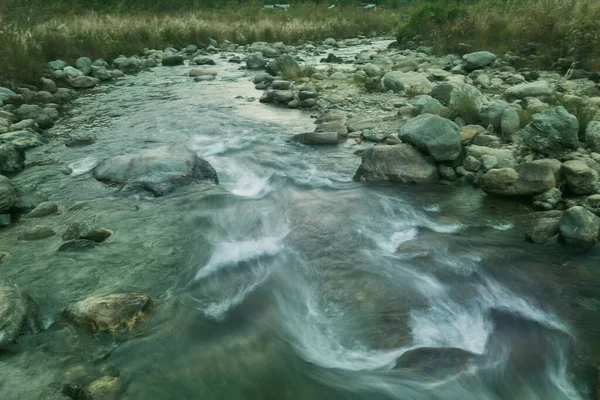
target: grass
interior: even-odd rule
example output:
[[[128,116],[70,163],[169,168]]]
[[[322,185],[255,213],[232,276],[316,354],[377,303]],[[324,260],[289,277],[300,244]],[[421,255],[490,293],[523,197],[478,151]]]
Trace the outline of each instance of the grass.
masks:
[[[425,2],[419,1],[406,10],[410,16],[402,23],[398,34],[399,40],[405,42],[418,34],[439,53],[460,53],[460,43],[470,44],[473,51],[486,50],[502,55],[508,51],[518,54],[523,47],[532,42],[538,46],[534,57],[527,58],[530,65],[538,67],[549,67],[560,57],[568,57],[578,62],[578,66],[595,71],[600,69],[600,1],[594,0],[482,0],[473,4],[458,0],[435,0]]]
[[[47,18],[40,22],[24,21],[10,22],[5,18],[0,21],[0,83],[20,82],[33,83],[38,80],[47,62],[56,59],[62,59],[70,63],[81,56],[111,60],[122,54],[128,56],[142,53],[144,48],[161,49],[167,46],[181,48],[191,44],[208,43],[209,37],[220,41],[229,40],[235,43],[260,41],[294,43],[300,40],[318,41],[331,37],[338,39],[374,34],[393,33],[399,19],[395,12],[383,13],[370,13],[357,8],[339,10],[313,5],[303,5],[287,12],[251,7],[234,7],[227,9],[168,14],[145,13],[125,14],[113,14],[90,12]]]

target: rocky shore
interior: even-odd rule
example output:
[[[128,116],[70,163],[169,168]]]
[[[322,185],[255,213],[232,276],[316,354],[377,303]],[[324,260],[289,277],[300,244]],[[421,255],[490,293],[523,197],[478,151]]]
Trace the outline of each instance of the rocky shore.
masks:
[[[474,185],[490,196],[525,199],[532,205],[527,239],[537,244],[560,241],[569,246],[589,247],[600,241],[600,88],[593,74],[582,71],[557,72],[535,71],[521,66],[529,55],[496,55],[484,51],[459,55],[433,56],[430,48],[402,49],[392,46],[382,51],[368,50],[351,59],[344,57],[344,49],[371,42],[367,38],[339,41],[330,38],[321,43],[277,44],[257,43],[243,46],[228,42],[191,45],[183,49],[147,50],[143,57],[119,57],[111,62],[80,57],[71,67],[61,60],[49,62],[47,72],[36,87],[0,88],[0,225],[4,235],[17,235],[21,242],[32,242],[60,235],[63,243],[55,250],[70,254],[103,245],[113,234],[112,229],[85,221],[73,222],[62,233],[43,223],[45,218],[67,212],[37,192],[35,186],[17,184],[19,173],[37,165],[28,163],[27,151],[57,140],[43,133],[60,119],[61,113],[78,93],[103,85],[123,85],[122,77],[161,65],[165,67],[189,65],[190,85],[213,81],[219,74],[219,63],[232,63],[256,72],[252,81],[261,92],[260,103],[309,110],[316,119],[314,132],[298,132],[290,139],[309,146],[353,145],[362,162],[353,179],[359,182],[386,181],[419,184]],[[96,181],[128,191],[159,197],[191,184],[219,185],[218,171],[188,148],[174,146],[114,155],[98,163],[91,172]],[[124,291],[86,297],[63,310],[63,321],[86,332],[119,335],[141,329],[155,302],[146,292]],[[38,306],[34,298],[12,283],[0,280],[0,346],[9,346],[21,335],[42,330]],[[85,388],[63,383],[50,386],[45,398],[114,398],[118,389],[118,376],[104,375]],[[79,132],[61,139],[66,147],[87,146],[97,141],[94,135]],[[66,166],[60,171],[67,176],[73,172]],[[564,68],[559,59],[557,68]]]

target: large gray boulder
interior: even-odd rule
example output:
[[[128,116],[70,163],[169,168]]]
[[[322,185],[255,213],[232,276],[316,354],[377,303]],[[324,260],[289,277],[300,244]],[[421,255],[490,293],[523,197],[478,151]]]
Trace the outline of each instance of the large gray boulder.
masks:
[[[58,70],[62,70],[68,65],[65,61],[61,60],[57,60],[49,62],[47,64],[50,70],[54,71]]]
[[[534,214],[532,223],[526,232],[526,238],[534,243],[542,244],[558,234],[560,230],[560,223],[563,215],[563,211],[547,211],[543,212],[538,212]]]
[[[178,187],[200,182],[208,182],[218,184],[217,174],[213,167],[206,161],[197,156],[194,152],[179,146],[166,146],[158,148],[145,150],[136,153],[120,155],[103,160],[93,170],[93,175],[97,180],[110,183],[145,189],[158,196],[171,192]]]
[[[263,56],[261,52],[257,52],[247,57],[246,61],[246,65],[249,70],[260,70],[265,68],[267,64],[267,63]]]
[[[410,120],[401,127],[399,135],[400,139],[415,146],[430,155],[437,161],[454,161],[460,154],[462,149],[460,128],[456,124],[451,121],[436,115],[428,114],[424,114]]]
[[[556,93],[549,82],[541,80],[533,82],[520,84],[507,89],[504,94],[504,97],[510,101],[530,97],[538,98],[542,100],[548,101],[552,100],[556,97]]]
[[[503,114],[507,109],[511,108],[509,103],[505,101],[501,100],[496,100],[484,103],[480,110],[480,116],[481,122],[484,127],[488,127],[490,125],[494,126],[495,132],[500,132],[501,128]]]
[[[143,65],[142,61],[136,58],[119,57],[113,61],[113,67],[120,70],[126,74],[135,74],[143,69]]]
[[[397,93],[400,92],[404,91],[405,87],[404,84],[396,75],[388,73],[388,74],[384,75],[383,80],[382,78],[382,83],[385,89],[390,90]]]
[[[85,75],[90,75],[92,70],[92,60],[88,57],[81,57],[76,60],[75,64],[75,68],[79,70]]]
[[[569,209],[565,212],[560,222],[560,231],[561,237],[567,244],[582,246],[589,246],[595,244],[598,240],[600,229],[600,218],[598,217],[588,210],[581,206],[577,206]]]
[[[528,163],[520,164],[512,168],[508,168],[492,169],[485,173],[480,180],[480,185],[485,192],[492,195],[518,197],[532,197],[545,192],[557,186],[560,181],[560,175],[561,163],[556,160],[549,159],[545,160],[539,160]]]
[[[30,119],[35,120],[43,113],[43,109],[40,106],[36,105],[27,104],[23,104],[13,112],[19,120],[25,120]]]
[[[449,107],[454,116],[462,117],[468,124],[475,124],[479,122],[480,116],[480,111],[484,103],[485,99],[481,91],[472,85],[464,84],[453,89],[450,95]]]
[[[421,153],[409,144],[399,144],[391,146],[379,146],[371,148],[365,151],[362,158],[362,162],[354,177],[355,181],[365,182],[384,181],[388,181],[406,183],[433,183],[439,181],[438,169],[433,165],[429,163]]]
[[[0,145],[0,174],[13,174],[21,171],[24,169],[25,161],[24,157],[23,152],[18,150],[13,146],[9,144]]]
[[[5,281],[0,281],[0,346],[4,346],[13,342],[16,338],[22,334],[30,332],[36,332],[39,328],[39,310],[37,305],[30,296],[16,285]]]
[[[579,146],[579,139],[578,134],[579,128],[579,124],[576,117],[568,112],[563,106],[556,106],[534,115],[532,122],[525,127],[523,131],[523,142],[529,147],[534,150],[544,154],[551,154],[563,151],[566,149],[577,149]]]
[[[598,175],[597,171],[589,167],[585,162],[577,160],[570,160],[562,164],[562,171],[566,184],[566,189],[571,193],[575,195],[583,195],[595,193],[598,189]]]
[[[483,68],[492,64],[496,61],[496,57],[493,53],[486,51],[473,52],[475,53],[466,54],[462,57],[465,63],[464,67],[467,71],[471,71]]]
[[[300,69],[298,62],[291,56],[286,54],[278,57],[267,65],[266,69],[268,73],[274,76],[283,73],[292,73],[292,74]]]
[[[600,153],[600,121],[590,121],[586,128],[585,137],[586,143],[590,150],[597,153]]]
[[[501,128],[500,130],[503,137],[507,138],[516,133],[520,130],[521,124],[520,116],[516,109],[512,107],[508,107],[510,108],[505,109],[502,115],[501,120]]]

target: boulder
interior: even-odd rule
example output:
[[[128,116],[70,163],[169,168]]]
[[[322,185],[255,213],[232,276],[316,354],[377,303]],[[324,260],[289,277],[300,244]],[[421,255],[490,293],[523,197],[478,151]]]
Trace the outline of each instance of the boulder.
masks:
[[[365,182],[382,181],[388,181],[404,183],[436,183],[439,179],[438,170],[435,165],[429,163],[421,153],[409,144],[399,144],[391,146],[379,146],[371,148],[365,151],[363,155],[361,164],[354,177],[355,181]]]
[[[45,78],[41,78],[40,80],[41,84],[41,89],[50,93],[55,93],[57,90],[57,86],[55,82],[53,80]]]
[[[526,238],[534,243],[541,244],[545,243],[553,237],[559,234],[560,230],[560,223],[563,215],[563,211],[547,211],[545,212],[538,212],[534,214],[532,223],[526,232]]]
[[[23,334],[38,331],[40,327],[39,318],[39,308],[32,298],[17,285],[4,281],[0,281],[0,348],[14,342],[17,337]]]
[[[71,87],[79,89],[85,88],[89,88],[93,87],[98,84],[99,80],[99,79],[87,76],[79,76],[79,77],[68,79],[68,83]]]
[[[475,137],[487,131],[483,126],[477,125],[467,125],[462,127],[461,128],[461,142],[464,144],[470,143]]]
[[[290,81],[280,80],[274,80],[271,84],[271,89],[276,90],[288,90],[291,88],[292,84]]]
[[[430,155],[437,161],[451,161],[457,159],[461,152],[461,132],[459,127],[451,121],[435,115],[429,114],[424,114],[409,121],[400,128],[399,138],[403,141],[413,145]]]
[[[450,101],[451,97],[451,93],[457,85],[452,83],[445,82],[441,82],[436,85],[431,91],[430,95],[444,105],[448,105]]]
[[[249,70],[261,70],[265,68],[267,64],[267,63],[263,56],[261,52],[257,52],[247,57],[246,61],[246,65]]]
[[[185,60],[185,57],[181,55],[166,55],[162,60],[162,65],[165,66],[174,66],[183,65]]]
[[[579,124],[576,117],[568,112],[563,106],[556,106],[534,115],[532,122],[525,127],[523,131],[523,143],[534,150],[544,154],[551,154],[562,151],[566,149],[577,149],[579,146],[579,140],[578,136],[579,128]]]
[[[397,93],[404,91],[405,87],[403,82],[396,76],[392,74],[388,73],[382,78],[382,83],[385,89],[390,90]]]
[[[93,65],[91,75],[95,78],[96,78],[100,81],[109,81],[113,79],[113,77],[111,73],[106,69],[102,67],[94,66]]]
[[[560,234],[562,239],[569,244],[579,246],[589,246],[594,244],[598,241],[598,237],[600,232],[600,218],[585,208],[580,206],[575,206],[566,211],[560,221]]]
[[[450,95],[449,108],[454,115],[462,117],[468,124],[475,124],[479,122],[480,118],[480,111],[483,105],[485,99],[481,91],[472,85],[464,84],[453,89]]]
[[[502,118],[503,115],[506,110],[511,108],[510,104],[505,101],[501,100],[494,100],[483,104],[480,110],[480,119],[483,126],[487,127],[491,125],[493,126],[495,132],[500,132],[501,128]]]
[[[553,210],[557,206],[561,199],[562,195],[561,191],[557,188],[552,188],[545,192],[538,195],[533,198],[533,205],[534,209],[542,211],[548,211]]]
[[[20,131],[16,131],[0,135],[0,144],[8,144],[14,147],[18,151],[22,151],[42,145],[44,143],[40,140],[40,136],[36,133],[30,130],[22,130]]]
[[[135,74],[143,69],[143,64],[140,59],[135,58],[119,57],[113,61],[113,66],[117,69],[127,74]]]
[[[346,125],[342,120],[337,120],[331,121],[325,122],[318,124],[315,130],[317,132],[335,132],[342,136],[348,136],[348,129]]]
[[[512,135],[516,133],[520,130],[521,124],[519,113],[513,107],[509,107],[502,113],[500,131],[504,138],[508,138]]]
[[[294,136],[291,140],[307,145],[335,145],[341,143],[345,138],[337,132],[325,131],[319,132],[311,132],[299,134]]]
[[[37,105],[23,104],[13,112],[19,120],[24,120],[29,119],[36,120],[43,113],[43,109]]]
[[[67,80],[72,79],[78,78],[84,76],[85,76],[83,72],[77,69],[70,66],[66,66],[63,71]]]
[[[16,191],[7,177],[0,175],[0,214],[7,213],[16,204],[17,200],[17,196]]]
[[[588,197],[585,201],[583,205],[584,207],[593,213],[598,216],[600,216],[600,194],[596,194]]]
[[[429,94],[435,86],[435,84],[429,80],[425,74],[416,72],[409,72],[393,71],[386,74],[389,79],[395,78],[402,82],[405,88],[411,88],[412,91],[419,94]]]
[[[414,105],[416,113],[421,114],[432,114],[444,117],[447,117],[450,113],[447,107],[443,106],[439,101],[428,95],[421,95],[417,100]]]
[[[18,150],[13,146],[9,144],[0,144],[0,174],[11,174],[19,172],[23,170],[25,165],[25,161],[24,157],[23,152]]]
[[[467,71],[471,71],[483,68],[492,64],[496,61],[496,57],[493,53],[486,51],[477,52],[466,54],[462,57],[465,63],[464,67]]]
[[[76,60],[75,64],[75,68],[79,70],[85,75],[90,75],[92,70],[92,60],[88,57],[81,57]]]
[[[281,56],[280,56],[267,65],[266,69],[268,73],[275,76],[282,73],[292,73],[292,74],[300,69],[298,62],[291,56],[286,54]]]
[[[116,334],[133,330],[146,321],[147,317],[153,306],[153,302],[148,294],[141,292],[123,292],[105,295],[93,296],[78,302],[66,308],[63,313],[64,320],[72,324],[85,332],[94,333],[103,332],[101,333]]]
[[[504,97],[511,101],[528,97],[532,97],[547,101],[551,101],[556,97],[556,93],[549,83],[549,82],[542,80],[538,81],[520,84],[507,89],[504,94]]]
[[[47,64],[51,71],[62,70],[68,65],[65,61],[61,60],[56,60],[54,61],[48,62],[48,64]]]
[[[71,133],[65,143],[66,147],[73,147],[86,146],[92,144],[96,141],[96,136],[93,132],[83,131],[81,132],[77,132]]]
[[[551,189],[558,185],[560,176],[560,162],[556,160],[539,160],[528,163],[520,164],[512,168],[491,169],[484,174],[480,180],[480,184],[485,193],[494,195],[518,197],[533,197]]]
[[[184,50],[185,53],[188,54],[193,54],[197,52],[198,50],[198,46],[193,44],[189,44]]]
[[[586,128],[585,135],[585,141],[590,150],[597,153],[600,153],[600,121],[590,121]]]
[[[218,184],[217,174],[213,167],[206,161],[197,156],[194,152],[179,146],[165,146],[159,148],[143,150],[139,152],[111,157],[100,162],[92,171],[93,175],[97,180],[110,183],[142,188],[149,191],[158,196],[168,193],[180,186],[201,182],[208,182]]]
[[[219,73],[217,71],[208,69],[199,68],[195,68],[195,69],[190,70],[189,75],[191,77],[211,76],[215,76]]]
[[[575,195],[583,195],[595,193],[598,189],[598,175],[597,171],[589,167],[585,162],[577,160],[571,160],[563,163],[562,166],[562,171],[566,184],[566,189],[571,193]]]
[[[196,65],[215,65],[217,64],[212,58],[204,56],[200,56],[194,58],[191,63],[195,64]]]

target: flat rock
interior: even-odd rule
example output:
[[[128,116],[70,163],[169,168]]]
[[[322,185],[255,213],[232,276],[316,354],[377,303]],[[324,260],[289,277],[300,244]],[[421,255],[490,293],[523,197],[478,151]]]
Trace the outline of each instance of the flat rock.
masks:
[[[139,152],[111,157],[100,162],[92,171],[93,175],[97,180],[110,183],[143,188],[158,196],[168,193],[181,186],[202,182],[208,182],[218,184],[217,174],[213,167],[206,161],[197,156],[194,152],[180,146],[166,146],[158,148],[143,150]]]

